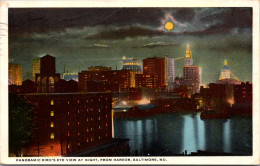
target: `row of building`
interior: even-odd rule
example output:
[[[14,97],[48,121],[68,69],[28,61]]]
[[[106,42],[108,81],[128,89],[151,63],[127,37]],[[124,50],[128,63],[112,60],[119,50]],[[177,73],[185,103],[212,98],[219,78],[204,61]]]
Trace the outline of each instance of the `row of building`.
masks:
[[[123,59],[124,64],[122,70],[114,70],[110,67],[96,66],[89,67],[88,70],[84,70],[78,73],[64,73],[62,78],[66,80],[70,79],[78,81],[78,91],[85,92],[102,92],[106,91],[117,92],[128,90],[130,88],[156,88],[169,91],[173,91],[176,85],[175,78],[175,59],[168,57],[153,57],[151,58],[147,58],[143,60],[143,68],[138,64],[136,59],[131,58]],[[49,55],[47,55],[39,59],[33,60],[33,80],[36,84],[37,92],[55,92],[55,85],[60,79],[60,74],[56,73],[55,64],[55,58]],[[185,65],[183,69],[183,79],[181,84],[189,86],[192,94],[198,93],[201,82],[201,67],[193,65],[192,53],[188,44],[185,57]],[[9,64],[9,85],[22,85],[22,69],[21,65],[15,64]]]

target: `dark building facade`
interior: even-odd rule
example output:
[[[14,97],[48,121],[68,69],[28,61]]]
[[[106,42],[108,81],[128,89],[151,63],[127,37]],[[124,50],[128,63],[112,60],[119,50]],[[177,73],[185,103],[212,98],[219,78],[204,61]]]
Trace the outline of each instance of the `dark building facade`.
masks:
[[[112,97],[110,93],[32,93],[30,94],[23,94],[29,102],[33,103],[36,107],[34,112],[35,116],[35,123],[36,129],[34,132],[32,141],[24,149],[24,154],[28,156],[58,156],[70,154],[81,150],[90,148],[108,142],[112,140],[112,116],[111,112],[112,108]]]
[[[60,74],[57,74],[56,71],[55,57],[53,57],[49,55],[45,55],[44,57],[40,58],[40,74],[35,74],[35,80],[37,88],[37,92],[41,93],[45,93],[54,92],[54,86],[55,82],[59,81],[60,79]]]
[[[156,88],[161,88],[165,86],[166,85],[165,80],[165,58],[161,58],[155,57],[153,58],[148,58],[143,60],[143,74],[136,74],[135,77],[135,86],[137,87]]]
[[[88,71],[83,71],[79,73],[79,91],[85,92],[110,91],[115,92],[125,90],[129,88],[130,86],[130,71],[128,70],[92,70]]]
[[[234,113],[246,115],[252,115],[252,101],[253,97],[252,90],[252,84],[251,84],[248,82],[244,83],[241,83],[241,85],[235,85],[234,92],[234,106],[233,104]]]
[[[183,83],[188,86],[189,86],[193,87],[191,89],[191,94],[198,93],[199,93],[200,89],[201,77],[201,68],[198,66],[184,66],[183,71],[184,76],[183,79]]]

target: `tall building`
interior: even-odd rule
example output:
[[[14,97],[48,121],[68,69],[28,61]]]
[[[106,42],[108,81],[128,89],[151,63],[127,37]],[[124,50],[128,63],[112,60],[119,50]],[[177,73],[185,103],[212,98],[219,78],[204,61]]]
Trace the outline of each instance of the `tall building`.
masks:
[[[135,75],[136,83],[136,87],[140,87],[141,86],[151,88],[159,88],[164,87],[166,83],[165,80],[165,58],[153,57],[155,58],[147,58],[143,60],[143,74],[137,74]]]
[[[37,59],[33,59],[33,70],[32,77],[33,79],[31,80],[35,81],[35,75],[40,73],[40,58],[35,58]]]
[[[45,55],[44,57],[40,58],[40,73],[35,75],[36,79],[37,92],[44,93],[48,92],[46,93],[54,92],[54,88],[55,82],[56,82],[60,80],[60,74],[56,73],[56,62],[55,57],[53,57],[49,55]]]
[[[185,59],[185,66],[193,66],[193,64],[192,53],[190,49],[190,45],[188,43],[187,45]]]
[[[24,95],[30,103],[35,104],[35,121],[34,125],[37,126],[33,134],[33,138],[29,144],[24,149],[24,153],[28,156],[60,156],[70,154],[81,150],[86,149],[111,141],[113,133],[112,116],[111,112],[112,108],[112,97],[111,93],[33,93]]]
[[[128,89],[130,86],[130,71],[128,70],[92,70],[92,69],[87,71],[83,71],[79,73],[79,90],[85,92],[99,92],[110,91],[114,92]]]
[[[230,79],[231,78],[230,73],[230,66],[229,68],[228,63],[226,59],[224,62],[223,70],[222,68],[221,74],[219,80],[228,79]]]
[[[166,74],[166,85],[167,91],[170,91],[174,89],[175,73],[175,62],[174,58],[166,57],[165,58],[165,62],[166,70],[165,68]]]
[[[137,63],[137,59],[129,58],[123,58],[123,62],[124,64],[122,70],[130,70],[130,87],[135,87],[135,75],[137,74],[141,74],[142,70],[140,65]]]
[[[22,65],[20,64],[9,63],[8,68],[8,84],[11,85],[22,85]]]
[[[231,84],[240,85],[241,83],[241,81],[231,72],[231,68],[228,65],[227,59],[226,61],[225,59],[224,64],[223,69],[222,69],[219,80],[218,79],[217,83],[222,84]],[[232,74],[234,78],[235,77],[233,80],[231,77]]]
[[[184,75],[183,79],[183,83],[188,86],[189,91],[190,89],[190,94],[199,93],[200,89],[201,79],[201,67],[197,66],[194,66],[193,63],[192,55],[189,44],[187,44],[187,46],[185,58],[185,65],[183,69],[183,73]]]

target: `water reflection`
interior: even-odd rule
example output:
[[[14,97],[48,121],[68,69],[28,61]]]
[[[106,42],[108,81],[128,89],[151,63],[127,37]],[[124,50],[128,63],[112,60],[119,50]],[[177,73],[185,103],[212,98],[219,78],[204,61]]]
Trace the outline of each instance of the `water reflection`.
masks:
[[[187,150],[188,153],[197,151],[198,150],[203,150],[217,152],[224,152],[242,155],[251,155],[252,151],[252,122],[250,118],[235,118],[228,120],[201,120],[199,114],[168,113],[168,114],[155,115],[147,118],[137,119],[127,119],[119,118],[114,119],[114,129],[116,138],[130,138],[129,144],[131,151],[131,155],[135,155],[136,151],[138,151],[138,155],[143,156],[149,155],[158,156],[164,156],[180,154]]]

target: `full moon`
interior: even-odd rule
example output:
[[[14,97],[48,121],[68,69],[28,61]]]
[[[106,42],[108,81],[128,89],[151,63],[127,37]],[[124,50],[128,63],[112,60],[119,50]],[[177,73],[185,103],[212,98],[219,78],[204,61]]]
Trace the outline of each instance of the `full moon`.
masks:
[[[166,30],[170,31],[174,29],[174,25],[173,22],[169,21],[167,22],[166,22],[164,26]]]

